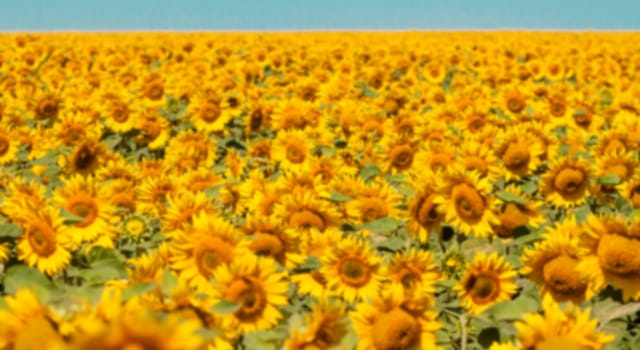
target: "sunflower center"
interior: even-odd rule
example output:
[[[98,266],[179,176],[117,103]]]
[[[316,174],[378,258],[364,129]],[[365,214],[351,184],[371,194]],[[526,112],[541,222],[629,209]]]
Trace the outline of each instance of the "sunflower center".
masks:
[[[201,245],[198,245],[195,249],[195,256],[198,269],[203,276],[211,276],[216,268],[222,263],[228,263],[232,261],[233,257],[233,248],[228,243],[217,237],[208,237],[202,240]]]
[[[470,277],[466,284],[465,288],[470,295],[476,302],[483,303],[492,300],[494,296],[498,293],[499,289],[499,283],[494,276],[490,276],[481,274],[479,275]]]
[[[364,222],[372,221],[386,216],[388,215],[387,205],[386,201],[379,198],[367,198],[362,201],[360,209],[361,213],[361,220]]]
[[[623,152],[627,149],[626,148],[625,144],[621,140],[617,138],[612,138],[614,139],[609,140],[604,153],[608,153]]]
[[[57,116],[58,110],[58,101],[53,97],[47,97],[39,102],[37,109],[39,116],[46,118],[53,118]]]
[[[447,154],[441,153],[437,153],[432,156],[430,163],[430,168],[434,171],[443,170],[447,168],[451,163],[452,161],[451,157]]]
[[[83,196],[74,201],[68,206],[67,210],[75,216],[85,219],[83,221],[76,223],[76,226],[81,228],[86,227],[90,225],[97,219],[99,211],[96,203],[93,198]]]
[[[585,175],[581,171],[571,168],[567,168],[561,170],[556,176],[554,180],[554,187],[559,193],[565,197],[581,196],[583,191],[586,187],[586,182]]]
[[[640,251],[640,243],[636,240],[616,234],[606,234],[601,239],[598,246],[597,253],[601,267],[607,272],[622,277],[627,277],[640,275],[640,257],[636,252]]]
[[[535,350],[554,350],[558,349],[569,350],[586,350],[591,349],[591,347],[583,345],[576,340],[568,336],[559,335],[548,338],[542,341],[535,345]]]
[[[291,215],[289,222],[292,226],[296,227],[309,228],[314,227],[323,232],[325,228],[325,223],[323,217],[319,214],[310,210],[304,209]]]
[[[135,217],[128,220],[125,224],[125,229],[130,235],[134,236],[138,236],[142,234],[146,229],[146,225],[142,219],[136,218]]]
[[[391,148],[390,155],[391,165],[396,168],[400,170],[404,170],[410,167],[413,161],[413,151],[409,145],[399,145]]]
[[[519,143],[509,145],[503,155],[502,159],[507,169],[513,172],[526,172],[530,157],[528,149],[526,145]]]
[[[113,107],[111,115],[113,120],[119,123],[123,123],[127,121],[129,117],[129,111],[127,106],[123,104],[117,104]]]
[[[359,287],[364,285],[368,283],[371,277],[370,267],[359,259],[351,257],[342,260],[339,265],[339,271],[341,279],[344,283],[353,287]]]
[[[97,158],[95,154],[87,145],[83,145],[76,153],[73,159],[73,165],[78,171],[83,172],[90,170],[97,164]]]
[[[432,194],[422,200],[419,204],[416,217],[418,221],[422,226],[426,228],[432,226],[440,221],[440,215],[437,209],[437,205],[433,203],[436,195]]]
[[[407,349],[418,345],[420,338],[420,323],[411,314],[397,307],[379,316],[373,324],[372,335],[372,341],[376,350],[392,350]]]
[[[629,169],[623,164],[616,164],[607,168],[607,172],[610,174],[616,175],[619,177],[621,181],[625,181],[628,177],[629,173]]]
[[[0,156],[2,156],[8,153],[10,147],[10,143],[8,139],[3,135],[0,135]]]
[[[579,297],[584,295],[587,285],[583,279],[576,272],[577,260],[569,256],[564,255],[560,255],[544,265],[543,273],[545,284],[552,292],[564,298]]]
[[[240,309],[234,314],[241,322],[251,322],[259,318],[267,304],[267,296],[265,292],[261,287],[259,283],[256,283],[251,277],[245,277],[232,282],[229,287],[226,294],[226,298],[240,304]]]
[[[288,144],[286,151],[286,155],[288,160],[293,163],[298,164],[303,162],[305,158],[305,153],[304,148],[300,145],[294,144],[290,144],[289,146]]]
[[[27,231],[27,235],[30,245],[37,255],[43,257],[47,257],[51,255],[55,252],[57,244],[56,235],[55,231],[47,224],[43,222],[39,222],[31,225],[31,226]]]
[[[217,120],[219,117],[221,113],[219,106],[213,103],[209,102],[208,102],[203,106],[201,107],[200,112],[200,118],[206,122],[211,123]]]
[[[463,160],[463,165],[465,169],[469,171],[473,171],[474,170],[479,172],[482,176],[486,176],[488,172],[487,164],[486,163],[482,158],[475,156],[471,156],[466,158]]]
[[[524,212],[520,208],[517,204],[511,203],[507,203],[502,212],[499,216],[500,221],[503,228],[510,233],[517,227],[526,225],[529,220],[529,216]]]
[[[640,185],[636,185],[631,188],[630,195],[631,198],[630,199],[634,208],[640,208]]]
[[[413,288],[419,281],[419,276],[410,269],[409,268],[405,268],[401,273],[400,271],[400,282],[404,288],[409,289]]]
[[[566,110],[566,108],[565,104],[561,101],[557,100],[553,100],[551,103],[550,113],[555,117],[560,117],[564,115]]]
[[[481,220],[485,209],[485,202],[483,197],[479,194],[477,190],[467,184],[463,183],[454,187],[453,192],[453,197],[457,213],[464,221],[477,222]]]
[[[325,277],[321,272],[317,271],[314,271],[310,273],[311,278],[319,284],[326,287],[327,281]]]
[[[161,99],[164,93],[164,89],[162,83],[159,81],[155,81],[155,80],[150,83],[149,83],[145,89],[145,96],[150,99],[153,100],[157,100]]]
[[[525,102],[519,97],[510,97],[507,101],[507,107],[511,112],[516,113],[521,112],[525,107]]]
[[[255,235],[255,236],[250,245],[250,249],[257,255],[262,256],[269,256],[276,259],[282,255],[284,251],[284,247],[282,242],[277,236],[269,234],[259,233]]]

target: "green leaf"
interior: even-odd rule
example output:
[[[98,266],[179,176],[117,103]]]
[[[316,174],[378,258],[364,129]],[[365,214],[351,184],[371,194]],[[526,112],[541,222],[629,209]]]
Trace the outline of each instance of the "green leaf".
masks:
[[[381,170],[380,169],[376,164],[370,163],[365,165],[362,169],[359,174],[359,176],[366,180],[367,180],[380,174],[381,174]]]
[[[154,282],[145,282],[137,284],[128,287],[123,290],[122,295],[122,301],[126,301],[132,298],[132,297],[142,295],[151,291],[155,289],[158,285]]]
[[[498,328],[494,327],[489,327],[481,330],[478,336],[477,340],[479,344],[485,348],[489,348],[494,342],[500,342],[500,332]]]
[[[397,236],[390,236],[392,237],[388,237],[381,242],[377,244],[378,247],[388,249],[386,250],[394,251],[394,252],[399,250],[400,249],[405,246],[406,242],[405,240]]]
[[[501,191],[497,193],[497,196],[501,199],[507,202],[509,202],[517,204],[527,204],[528,202],[527,200],[513,193],[506,191]]]
[[[44,303],[48,302],[51,299],[61,295],[61,291],[57,288],[49,278],[36,269],[23,265],[16,265],[8,268],[5,272],[3,282],[6,294],[14,294],[21,289],[30,289],[34,291],[40,300]]]
[[[517,299],[510,301],[502,302],[495,305],[488,309],[486,313],[493,316],[496,320],[505,320],[509,321],[520,320],[523,314],[528,313],[537,312],[539,309],[539,301],[527,295],[520,295]]]
[[[78,216],[75,215],[67,210],[66,208],[62,207],[60,210],[60,216],[64,219],[64,223],[70,225],[72,225],[85,221],[85,218]]]
[[[163,277],[161,287],[162,290],[165,295],[170,295],[171,291],[176,289],[178,285],[178,281],[176,275],[171,272],[168,268],[165,268],[163,272]]]
[[[223,299],[223,300],[218,303],[209,309],[219,314],[229,314],[234,313],[239,310],[242,306],[238,303],[233,301]]]
[[[594,308],[593,316],[600,320],[600,328],[604,327],[609,323],[617,319],[622,318],[640,311],[640,302],[622,304],[608,300],[604,300],[597,303]]]
[[[376,233],[382,233],[395,231],[400,225],[399,221],[391,217],[385,217],[379,219],[367,222],[360,226],[360,229],[367,230]]]
[[[19,225],[11,223],[7,223],[5,224],[1,224],[0,227],[0,237],[8,237],[13,238],[18,237],[22,234],[22,230]]]
[[[335,192],[332,192],[330,197],[329,199],[334,202],[347,202],[353,200],[353,198],[345,195],[341,193],[337,192],[333,191]]]
[[[316,270],[320,268],[321,266],[320,258],[314,255],[307,255],[306,259],[303,263],[299,265],[299,268],[303,270]]]
[[[596,180],[598,184],[609,185],[615,185],[620,184],[621,180],[619,176],[614,174],[610,174],[601,177]]]

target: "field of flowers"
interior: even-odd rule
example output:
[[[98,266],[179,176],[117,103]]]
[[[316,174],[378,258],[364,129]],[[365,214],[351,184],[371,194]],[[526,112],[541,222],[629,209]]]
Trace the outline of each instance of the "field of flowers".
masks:
[[[127,349],[257,349],[616,349],[640,347],[640,172],[640,33],[489,33],[115,34],[3,34],[0,44],[0,349]]]

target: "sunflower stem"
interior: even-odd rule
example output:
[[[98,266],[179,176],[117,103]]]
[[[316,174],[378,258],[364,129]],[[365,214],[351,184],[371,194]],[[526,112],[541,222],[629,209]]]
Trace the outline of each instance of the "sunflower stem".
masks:
[[[460,343],[461,341],[460,348],[462,350],[466,350],[467,346],[467,331],[466,326],[467,320],[465,314],[461,314],[459,317],[461,325],[461,338]]]

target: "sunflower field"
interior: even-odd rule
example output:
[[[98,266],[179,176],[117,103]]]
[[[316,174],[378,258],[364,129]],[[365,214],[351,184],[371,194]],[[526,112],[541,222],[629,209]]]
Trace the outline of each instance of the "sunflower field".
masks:
[[[431,349],[640,349],[640,148],[640,33],[538,33],[516,32],[399,33],[243,33],[0,34],[0,349],[175,350],[208,349],[346,349],[370,350]]]

